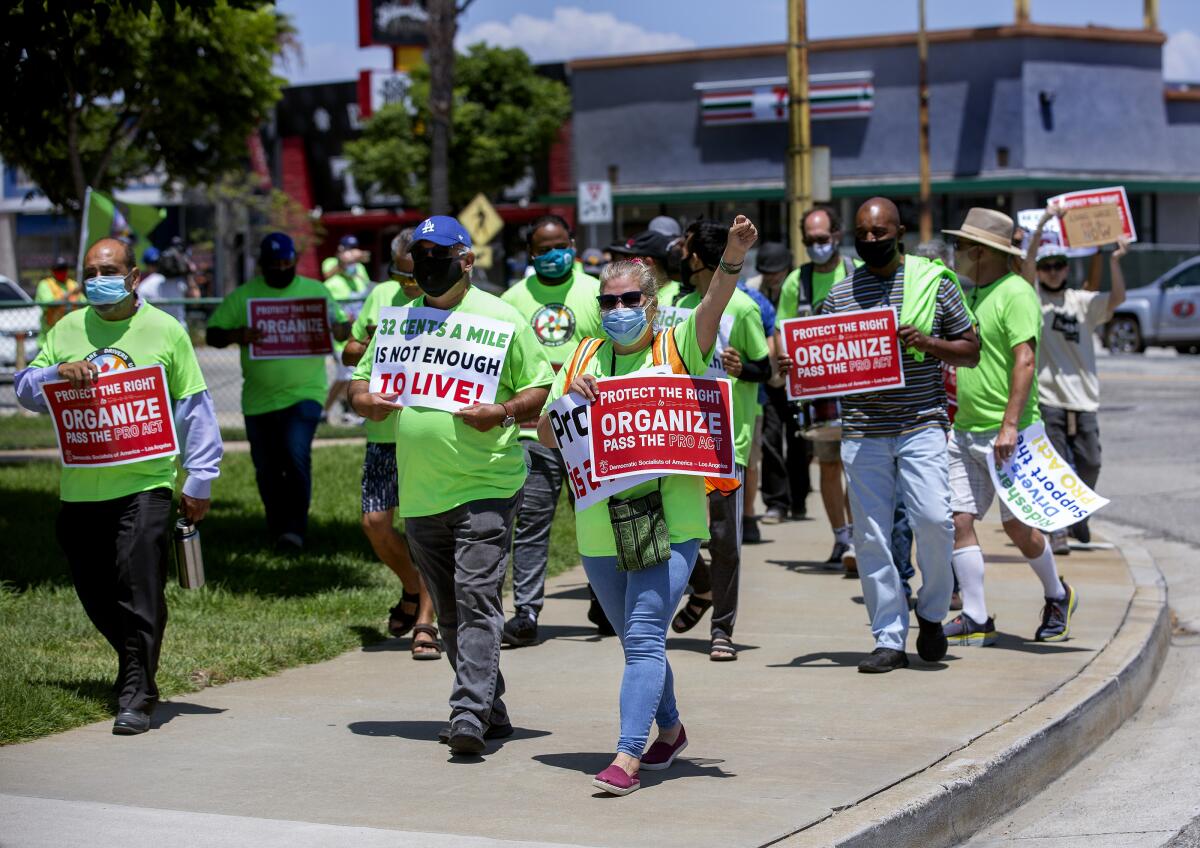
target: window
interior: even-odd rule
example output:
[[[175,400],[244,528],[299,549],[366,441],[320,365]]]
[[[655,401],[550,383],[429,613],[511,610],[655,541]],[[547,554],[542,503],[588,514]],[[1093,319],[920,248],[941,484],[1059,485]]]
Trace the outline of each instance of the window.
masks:
[[[1200,287],[1200,264],[1194,264],[1181,271],[1167,280],[1164,286],[1165,289],[1186,288],[1195,288]]]

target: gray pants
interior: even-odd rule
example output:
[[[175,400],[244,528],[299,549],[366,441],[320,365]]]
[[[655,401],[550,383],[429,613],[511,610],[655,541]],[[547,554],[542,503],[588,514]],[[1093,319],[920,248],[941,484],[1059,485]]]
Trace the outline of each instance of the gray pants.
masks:
[[[1040,409],[1047,435],[1055,449],[1071,466],[1086,485],[1095,490],[1101,467],[1101,447],[1097,413],[1075,412],[1042,404]]]
[[[430,593],[448,659],[456,675],[450,698],[451,721],[464,717],[485,731],[490,724],[501,725],[509,722],[502,696],[506,688],[499,667],[501,636],[504,620],[501,595],[514,518],[521,501],[520,491],[511,498],[473,501],[441,514],[405,519],[405,529],[412,557]]]
[[[712,638],[719,636],[732,637],[737,614],[740,573],[741,536],[744,499],[745,466],[736,465],[737,480],[744,484],[728,496],[716,491],[709,494],[709,522],[710,538],[708,550],[711,563],[705,562],[702,556],[698,557],[690,581],[694,592],[698,594],[711,591],[713,603],[711,623]]]
[[[526,439],[523,443],[528,469],[528,475],[522,491],[523,498],[514,533],[512,554],[513,572],[513,600],[516,611],[527,610],[537,615],[544,605],[544,591],[550,543],[551,529],[563,482],[564,470],[559,452]]]

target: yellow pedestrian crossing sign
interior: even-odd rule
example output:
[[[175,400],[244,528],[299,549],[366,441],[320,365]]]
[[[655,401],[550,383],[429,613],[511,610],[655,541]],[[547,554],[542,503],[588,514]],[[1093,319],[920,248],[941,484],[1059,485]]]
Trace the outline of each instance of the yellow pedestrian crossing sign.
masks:
[[[483,194],[479,193],[459,212],[458,220],[470,235],[478,257],[480,247],[486,246],[503,230],[503,221],[492,205]]]

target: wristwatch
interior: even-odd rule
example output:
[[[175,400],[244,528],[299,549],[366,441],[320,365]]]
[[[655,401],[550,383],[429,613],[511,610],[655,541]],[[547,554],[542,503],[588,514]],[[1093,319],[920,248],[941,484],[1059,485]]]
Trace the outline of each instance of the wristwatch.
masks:
[[[502,426],[506,428],[514,426],[516,423],[516,419],[512,413],[509,410],[506,403],[500,403],[505,413],[505,417],[502,422]]]

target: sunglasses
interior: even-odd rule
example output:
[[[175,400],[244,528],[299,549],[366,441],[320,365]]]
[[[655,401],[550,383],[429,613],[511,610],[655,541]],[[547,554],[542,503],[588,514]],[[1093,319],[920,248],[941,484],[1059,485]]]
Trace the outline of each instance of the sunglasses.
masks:
[[[389,263],[388,270],[388,274],[391,279],[397,281],[413,279],[413,273],[400,270],[394,263]]]
[[[608,311],[617,308],[618,303],[627,308],[634,308],[640,305],[642,301],[643,295],[641,291],[629,291],[619,295],[611,294],[603,294],[598,296],[597,299],[599,306],[602,311]]]
[[[1055,271],[1060,271],[1066,269],[1068,266],[1068,262],[1061,260],[1041,263],[1037,265],[1038,270]]]
[[[450,258],[458,256],[457,248],[448,246],[438,246],[433,248],[419,248],[415,247],[410,250],[410,254],[415,261],[419,261],[425,259],[441,259]]]

